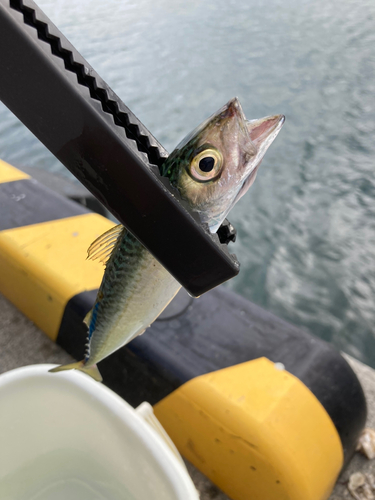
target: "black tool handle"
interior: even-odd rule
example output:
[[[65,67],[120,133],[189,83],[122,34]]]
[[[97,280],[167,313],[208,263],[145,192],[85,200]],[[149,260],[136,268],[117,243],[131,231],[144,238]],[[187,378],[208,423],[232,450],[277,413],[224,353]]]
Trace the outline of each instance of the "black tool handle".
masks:
[[[128,228],[170,273],[194,296],[198,296],[239,273],[239,264],[235,256],[229,254],[225,244],[221,244],[217,235],[212,235],[202,226],[167,180],[159,175],[159,167],[168,155],[165,150],[51,22],[32,0],[0,0],[0,99],[69,170]]]

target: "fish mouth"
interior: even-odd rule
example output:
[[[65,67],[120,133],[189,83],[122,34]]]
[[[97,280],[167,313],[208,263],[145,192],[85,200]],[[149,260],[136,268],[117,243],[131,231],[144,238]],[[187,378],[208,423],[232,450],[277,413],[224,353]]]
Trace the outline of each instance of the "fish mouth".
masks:
[[[245,122],[247,132],[250,138],[249,142],[255,150],[255,153],[245,168],[242,175],[242,184],[232,204],[232,206],[245,194],[254,182],[256,178],[258,169],[267,150],[274,140],[280,131],[285,121],[285,115],[274,115]]]
[[[269,116],[259,119],[251,120],[246,122],[247,129],[251,140],[257,149],[256,160],[257,165],[261,161],[269,147],[275,139],[280,131],[285,121],[285,115],[277,115]]]
[[[267,116],[263,118],[251,120],[246,120],[243,110],[238,98],[234,97],[223,106],[216,114],[216,119],[221,125],[230,122],[235,116],[237,122],[243,126],[250,139],[248,142],[247,149],[251,150],[254,155],[255,153],[256,161],[251,162],[256,165],[261,161],[265,153],[280,131],[285,121],[285,116],[281,114],[271,116]]]
[[[234,97],[223,106],[216,114],[217,118],[220,120],[230,119],[236,116],[239,120],[244,122],[247,128],[251,140],[259,149],[262,145],[263,148],[266,143],[268,148],[280,131],[285,121],[285,116],[281,114],[277,115],[269,116],[260,119],[246,120],[243,110],[238,98]]]

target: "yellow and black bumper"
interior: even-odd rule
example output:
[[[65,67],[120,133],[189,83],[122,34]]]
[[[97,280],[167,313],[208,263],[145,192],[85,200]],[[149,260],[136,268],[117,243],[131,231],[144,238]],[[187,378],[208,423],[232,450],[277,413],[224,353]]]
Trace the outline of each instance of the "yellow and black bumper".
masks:
[[[326,343],[289,324],[223,288],[219,288],[192,302],[180,295],[173,310],[168,311],[141,336],[99,364],[105,383],[135,406],[146,400],[154,404],[157,416],[183,455],[195,465],[234,500],[324,500],[328,497],[343,465],[350,457],[366,418],[366,405],[362,389],[354,373],[337,351]],[[0,161],[0,291],[31,319],[50,337],[78,359],[82,358],[86,334],[82,320],[92,305],[103,274],[102,265],[86,260],[86,249],[95,238],[113,225],[110,221],[52,192],[10,165]]]
[[[112,226],[112,222],[53,192],[36,182],[26,174],[0,160],[0,292],[10,300],[55,342],[61,332],[62,322],[67,304],[71,301],[79,303],[79,295],[90,293],[93,298],[101,281],[104,269],[102,265],[86,260],[88,246],[94,239]]]
[[[156,415],[182,454],[234,500],[250,499],[255,500],[318,500],[328,498],[343,464],[343,449],[340,437],[331,419],[320,402],[300,380],[265,358],[260,358],[194,378],[170,394],[155,406]]]

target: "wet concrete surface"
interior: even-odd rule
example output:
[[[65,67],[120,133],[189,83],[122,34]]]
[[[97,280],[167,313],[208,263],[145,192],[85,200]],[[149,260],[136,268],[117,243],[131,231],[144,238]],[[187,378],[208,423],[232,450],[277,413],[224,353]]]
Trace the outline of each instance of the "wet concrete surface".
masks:
[[[72,358],[61,348],[54,343],[8,301],[0,294],[0,373],[26,365],[41,363],[51,363],[60,364],[72,362]],[[351,473],[360,472],[368,474],[375,474],[375,460],[370,460],[357,453],[353,458],[347,468],[340,477],[329,500],[339,500],[353,498],[346,487]],[[345,355],[360,380],[366,395],[368,407],[368,416],[367,427],[375,428],[375,371],[369,367]],[[227,500],[230,498],[222,492],[209,480],[195,468],[191,464],[187,464],[189,472],[201,496],[201,500]]]

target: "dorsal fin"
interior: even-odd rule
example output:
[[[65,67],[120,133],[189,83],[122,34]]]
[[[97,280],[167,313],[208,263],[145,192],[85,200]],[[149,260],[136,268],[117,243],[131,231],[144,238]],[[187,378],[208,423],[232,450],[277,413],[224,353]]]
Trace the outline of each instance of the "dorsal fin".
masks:
[[[89,247],[87,253],[87,260],[95,260],[97,259],[105,265],[120,235],[125,229],[123,225],[119,224],[110,229],[97,238]]]

